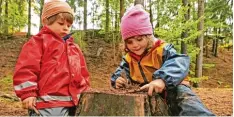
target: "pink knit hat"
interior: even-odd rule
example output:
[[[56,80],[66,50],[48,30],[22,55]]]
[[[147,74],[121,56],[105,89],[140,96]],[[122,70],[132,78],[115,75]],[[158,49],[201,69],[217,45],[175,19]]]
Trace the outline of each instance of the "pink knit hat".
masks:
[[[122,39],[125,40],[131,37],[141,35],[153,34],[152,27],[150,20],[149,13],[148,13],[143,9],[141,5],[137,5],[125,13],[121,20],[121,29]]]
[[[50,0],[50,1],[44,4],[41,17],[42,21],[44,20],[42,19],[49,18],[51,16],[52,16],[59,13],[66,12],[72,14],[74,17],[74,12],[67,2],[65,2],[58,0]]]

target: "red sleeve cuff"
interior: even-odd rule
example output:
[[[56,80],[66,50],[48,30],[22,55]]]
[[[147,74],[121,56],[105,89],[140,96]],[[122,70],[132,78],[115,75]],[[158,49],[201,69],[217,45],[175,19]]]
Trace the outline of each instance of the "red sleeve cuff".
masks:
[[[22,101],[27,98],[30,97],[37,97],[37,93],[32,91],[33,92],[28,92],[21,95],[20,97]]]

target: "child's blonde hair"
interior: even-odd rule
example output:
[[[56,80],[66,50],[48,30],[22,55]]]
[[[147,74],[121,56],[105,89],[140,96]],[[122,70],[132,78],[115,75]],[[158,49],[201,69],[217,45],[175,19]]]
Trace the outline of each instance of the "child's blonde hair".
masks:
[[[50,25],[54,23],[57,19],[62,18],[62,20],[66,20],[68,23],[72,24],[73,22],[74,17],[73,16],[72,14],[64,12],[65,13],[59,13],[48,18],[47,19],[47,25]]]
[[[143,40],[144,39],[147,39],[148,40],[148,44],[146,48],[147,49],[149,49],[153,47],[155,42],[154,40],[154,36],[152,35],[142,35]],[[126,40],[123,41],[125,42],[123,42],[125,46],[124,45],[124,50],[125,52],[129,52],[129,49],[127,47]]]

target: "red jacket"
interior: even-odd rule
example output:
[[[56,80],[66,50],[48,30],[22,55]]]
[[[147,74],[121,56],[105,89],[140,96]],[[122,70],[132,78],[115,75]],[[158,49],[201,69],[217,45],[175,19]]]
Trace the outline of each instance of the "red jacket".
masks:
[[[53,32],[47,27],[43,27],[39,33],[31,38],[27,43],[25,43],[22,49],[17,62],[16,65],[13,78],[13,83],[15,91],[18,97],[22,100],[29,97],[37,97],[37,101],[36,106],[37,109],[43,108],[60,107],[69,107],[74,106],[78,104],[79,97],[81,92],[85,90],[90,86],[89,81],[89,75],[84,57],[80,49],[74,43],[71,37],[65,41],[60,37]]]

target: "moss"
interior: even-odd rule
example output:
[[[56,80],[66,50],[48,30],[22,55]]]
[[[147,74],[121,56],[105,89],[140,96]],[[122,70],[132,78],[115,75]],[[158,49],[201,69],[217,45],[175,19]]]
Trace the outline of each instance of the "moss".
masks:
[[[0,85],[1,83],[0,90],[1,92],[5,92],[5,93],[9,92],[13,92],[13,80],[12,75],[8,75],[0,79]]]
[[[203,64],[203,68],[205,69],[214,68],[215,66],[215,64]]]

